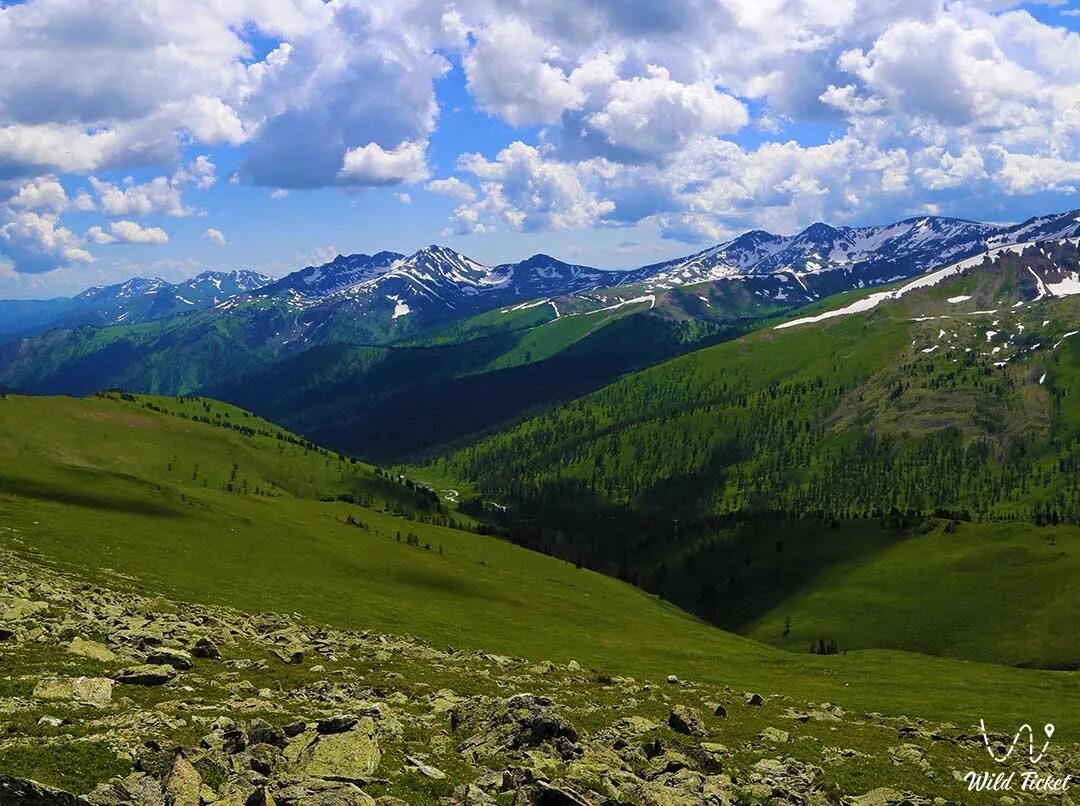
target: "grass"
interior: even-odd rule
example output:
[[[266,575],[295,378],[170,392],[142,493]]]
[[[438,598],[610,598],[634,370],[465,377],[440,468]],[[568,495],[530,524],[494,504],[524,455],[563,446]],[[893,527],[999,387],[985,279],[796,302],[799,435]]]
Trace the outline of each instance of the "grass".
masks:
[[[426,522],[432,518],[417,510],[410,520],[393,513],[409,509],[401,487],[332,454],[284,441],[272,427],[220,403],[154,398],[7,398],[0,400],[1,542],[110,586],[133,586],[152,595],[231,606],[250,611],[300,612],[307,620],[348,628],[412,634],[432,642],[565,663],[571,659],[604,672],[659,679],[668,674],[815,701],[829,700],[853,709],[917,715],[974,725],[983,715],[1002,721],[1056,721],[1063,739],[1076,738],[1080,702],[1077,675],[946,660],[893,651],[870,651],[823,658],[780,650],[720,631],[627,584],[491,538]],[[349,491],[367,497],[370,507],[318,500]],[[271,436],[252,435],[223,425],[227,421],[271,431]],[[189,413],[188,419],[147,408],[147,404]],[[209,424],[189,419],[208,408]],[[416,533],[420,547],[406,545],[409,532]],[[346,524],[350,515],[367,528]]]

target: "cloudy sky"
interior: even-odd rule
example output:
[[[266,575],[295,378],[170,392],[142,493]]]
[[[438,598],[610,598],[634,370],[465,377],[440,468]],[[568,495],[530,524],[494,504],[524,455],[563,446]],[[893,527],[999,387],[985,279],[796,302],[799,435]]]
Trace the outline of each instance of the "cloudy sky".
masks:
[[[815,221],[869,225],[927,212],[1004,222],[1080,204],[1080,4],[1064,2],[883,0],[108,0],[0,0],[0,297],[51,296],[138,274],[178,279],[206,268],[253,268],[276,274],[352,251],[411,250],[436,240],[491,263],[542,252],[601,267],[631,266],[689,252],[750,227],[788,233]]]

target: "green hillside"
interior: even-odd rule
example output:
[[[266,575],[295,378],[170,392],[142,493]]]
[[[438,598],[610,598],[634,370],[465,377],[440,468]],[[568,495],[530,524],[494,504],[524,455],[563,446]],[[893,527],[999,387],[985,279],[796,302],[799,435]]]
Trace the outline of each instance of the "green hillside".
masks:
[[[891,647],[1019,664],[1073,667],[1080,665],[1080,645],[1067,615],[1080,609],[1077,543],[1080,538],[1080,424],[1072,401],[1080,375],[1080,341],[1072,333],[1080,320],[1080,298],[1041,299],[1026,267],[1053,260],[1075,266],[1076,245],[1063,245],[1059,254],[1006,254],[990,268],[984,266],[862,312],[783,329],[770,328],[655,366],[434,462],[432,476],[465,478],[509,510],[505,523],[518,542],[570,558],[659,592],[723,625],[795,649],[825,640],[842,648]],[[867,293],[842,295],[807,311],[809,315],[841,307]],[[1033,576],[1044,581],[1052,596],[1031,587]]]
[[[312,623],[413,634],[433,642],[564,662],[574,659],[589,667],[657,678],[670,674],[884,712],[920,714],[971,723],[981,712],[1035,719],[1079,707],[1073,676],[929,659],[897,652],[861,652],[829,657],[784,652],[721,632],[623,583],[505,542],[441,524],[468,520],[439,510],[425,493],[298,440],[234,408],[202,400],[97,398],[84,399],[8,397],[0,400],[0,459],[5,470],[0,487],[1,544],[109,586],[134,587],[149,594],[257,611],[296,612]],[[346,495],[361,503],[321,500]],[[573,614],[574,631],[563,628],[568,612]]]

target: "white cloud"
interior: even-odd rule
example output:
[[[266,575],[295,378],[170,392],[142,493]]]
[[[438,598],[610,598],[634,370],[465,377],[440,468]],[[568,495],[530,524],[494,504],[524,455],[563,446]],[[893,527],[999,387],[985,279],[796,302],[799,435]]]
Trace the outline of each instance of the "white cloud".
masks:
[[[162,215],[181,217],[190,215],[191,211],[184,205],[180,186],[173,183],[166,177],[158,177],[146,183],[139,184],[129,177],[120,185],[103,181],[92,175],[89,181],[98,198],[102,210],[107,215],[116,217]]]
[[[524,231],[584,228],[592,225],[614,210],[613,202],[599,197],[585,188],[574,166],[546,158],[540,150],[518,141],[499,152],[493,161],[476,154],[462,156],[460,167],[483,181],[483,191],[478,201],[461,205],[455,213],[455,221],[460,231],[485,231],[485,219],[511,229]]]
[[[273,190],[270,194],[270,198],[274,200],[282,200],[286,198],[290,195],[288,190],[280,188]]]
[[[1061,158],[1009,153],[999,149],[998,155],[1001,160],[1001,166],[995,175],[1006,192],[1012,194],[1026,194],[1042,191],[1059,191],[1074,192],[1080,188],[1080,159],[1070,160]]]
[[[408,205],[412,203],[412,199],[409,193],[398,193],[394,195],[400,203]]]
[[[216,182],[216,169],[214,163],[206,156],[199,156],[193,162],[178,169],[171,177],[159,176],[145,183],[136,183],[130,176],[118,184],[103,181],[94,176],[89,177],[89,181],[99,200],[101,208],[105,214],[114,217],[164,215],[175,217],[187,217],[195,212],[183,203],[183,190],[186,185],[193,185],[202,191],[211,188]]]
[[[448,178],[432,180],[425,186],[427,190],[438,195],[448,196],[463,201],[470,201],[476,198],[476,191],[470,186],[456,177],[448,177]]]
[[[587,117],[587,125],[602,133],[609,145],[656,157],[682,148],[691,137],[700,134],[723,134],[738,131],[750,121],[746,106],[729,95],[719,92],[706,82],[687,85],[672,80],[666,68],[649,67],[647,76],[618,81],[610,86],[608,99],[601,109]]]
[[[421,182],[427,178],[428,172],[425,156],[425,144],[421,142],[403,142],[393,149],[386,149],[373,142],[346,151],[338,177],[343,183],[361,185],[383,185]]]
[[[38,212],[45,212],[58,215],[68,208],[69,202],[66,192],[60,182],[53,178],[42,178],[22,185],[14,197],[7,202],[14,208]]]
[[[207,228],[203,235],[213,243],[220,246],[227,245],[227,240],[222,232],[214,228]]]
[[[558,50],[536,36],[525,21],[512,17],[494,20],[473,31],[476,45],[469,50],[464,62],[469,89],[481,108],[498,115],[514,125],[554,122],[564,110],[579,107],[586,97],[559,65],[560,57]]]
[[[11,260],[17,272],[40,273],[76,264],[92,262],[93,258],[82,246],[80,239],[69,230],[61,225],[55,216],[29,211],[9,215],[7,222],[0,226],[0,253]]]
[[[169,240],[168,235],[163,229],[155,227],[143,227],[134,221],[122,220],[109,223],[107,230],[99,226],[92,226],[87,233],[87,238],[94,243],[103,245],[120,244],[165,245]]]

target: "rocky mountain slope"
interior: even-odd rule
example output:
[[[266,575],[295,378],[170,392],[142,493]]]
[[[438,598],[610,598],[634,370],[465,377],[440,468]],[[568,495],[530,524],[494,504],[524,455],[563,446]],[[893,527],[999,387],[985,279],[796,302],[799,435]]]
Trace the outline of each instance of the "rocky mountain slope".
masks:
[[[880,806],[999,803],[1000,793],[969,792],[964,776],[974,770],[1023,771],[1030,765],[1021,753],[1002,766],[989,760],[979,727],[847,711],[829,703],[804,702],[780,692],[750,692],[680,679],[645,680],[548,662],[435,646],[404,636],[328,629],[290,615],[211,608],[92,585],[5,551],[0,564],[0,708],[8,727],[0,737],[0,802],[41,806],[196,806],[203,804],[363,806],[524,804],[687,806],[751,803]],[[1077,744],[1059,740],[1039,763],[1040,774],[1064,777],[1080,764]],[[990,734],[999,752],[1012,737]],[[1011,803],[1035,797],[1017,792]]]

